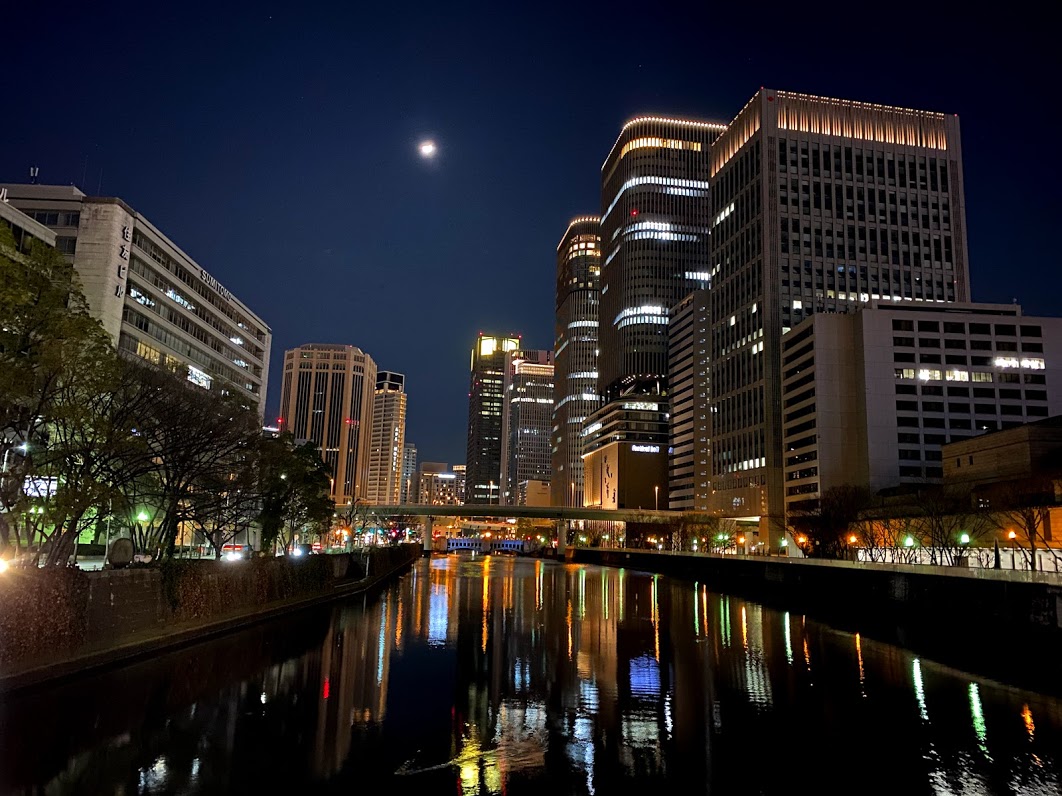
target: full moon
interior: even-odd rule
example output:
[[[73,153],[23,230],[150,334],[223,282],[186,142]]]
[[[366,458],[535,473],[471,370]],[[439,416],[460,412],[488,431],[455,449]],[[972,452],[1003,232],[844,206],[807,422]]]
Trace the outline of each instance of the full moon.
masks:
[[[429,140],[427,140],[420,143],[418,149],[421,157],[428,159],[433,158],[436,153],[437,148],[434,142]]]

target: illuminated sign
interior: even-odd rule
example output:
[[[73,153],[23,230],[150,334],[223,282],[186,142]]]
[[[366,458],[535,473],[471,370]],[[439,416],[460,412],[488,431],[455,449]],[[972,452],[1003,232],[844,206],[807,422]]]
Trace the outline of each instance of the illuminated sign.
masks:
[[[210,390],[212,381],[210,376],[203,371],[190,365],[189,364],[188,371],[187,380],[198,386]]]
[[[647,445],[633,444],[631,447],[632,452],[660,453],[660,447],[657,445]]]
[[[623,404],[623,409],[630,410],[657,411],[659,408],[658,404],[649,402],[628,402]]]
[[[215,290],[223,297],[228,300],[232,300],[232,294],[213,277],[202,268],[200,268],[200,275],[202,280]]]

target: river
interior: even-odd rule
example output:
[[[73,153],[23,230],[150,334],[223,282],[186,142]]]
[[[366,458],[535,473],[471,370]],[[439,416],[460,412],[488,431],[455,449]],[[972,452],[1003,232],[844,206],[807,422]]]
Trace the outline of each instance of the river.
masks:
[[[1062,701],[1019,690],[936,664],[898,647],[835,629],[810,618],[709,591],[705,585],[637,572],[530,559],[451,556],[423,560],[376,597],[306,612],[123,668],[6,698],[0,704],[0,793],[48,794],[343,793],[575,794],[652,793],[750,793],[1057,794],[1062,792]]]

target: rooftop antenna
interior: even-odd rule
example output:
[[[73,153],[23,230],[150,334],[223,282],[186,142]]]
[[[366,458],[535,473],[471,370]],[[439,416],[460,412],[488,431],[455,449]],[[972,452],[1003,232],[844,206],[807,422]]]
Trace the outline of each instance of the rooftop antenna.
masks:
[[[39,167],[35,166],[31,166],[29,169],[30,184],[34,184],[34,185],[38,183]]]

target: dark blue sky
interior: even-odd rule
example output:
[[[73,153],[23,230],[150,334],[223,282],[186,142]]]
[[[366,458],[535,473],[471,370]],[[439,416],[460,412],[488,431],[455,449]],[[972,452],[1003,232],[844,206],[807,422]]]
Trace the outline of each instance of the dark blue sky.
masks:
[[[352,343],[369,352],[381,367],[406,373],[410,392],[408,434],[423,459],[464,461],[468,352],[477,330],[521,332],[530,347],[551,347],[556,244],[570,215],[599,211],[599,168],[625,118],[645,111],[729,121],[760,85],[961,114],[974,299],[1022,302],[1028,313],[1058,313],[1060,256],[1051,230],[1060,224],[1059,102],[1051,87],[1062,66],[1046,13],[1008,5],[1006,17],[952,19],[927,7],[791,4],[783,14],[760,4],[734,4],[749,13],[698,3],[255,3],[21,3],[2,11],[5,108],[0,133],[0,181],[22,181],[30,164],[39,165],[42,183],[75,183],[92,193],[121,195],[269,322],[275,332],[267,416],[276,416],[283,349],[305,342]],[[432,164],[416,157],[416,142],[432,136],[441,152]]]

